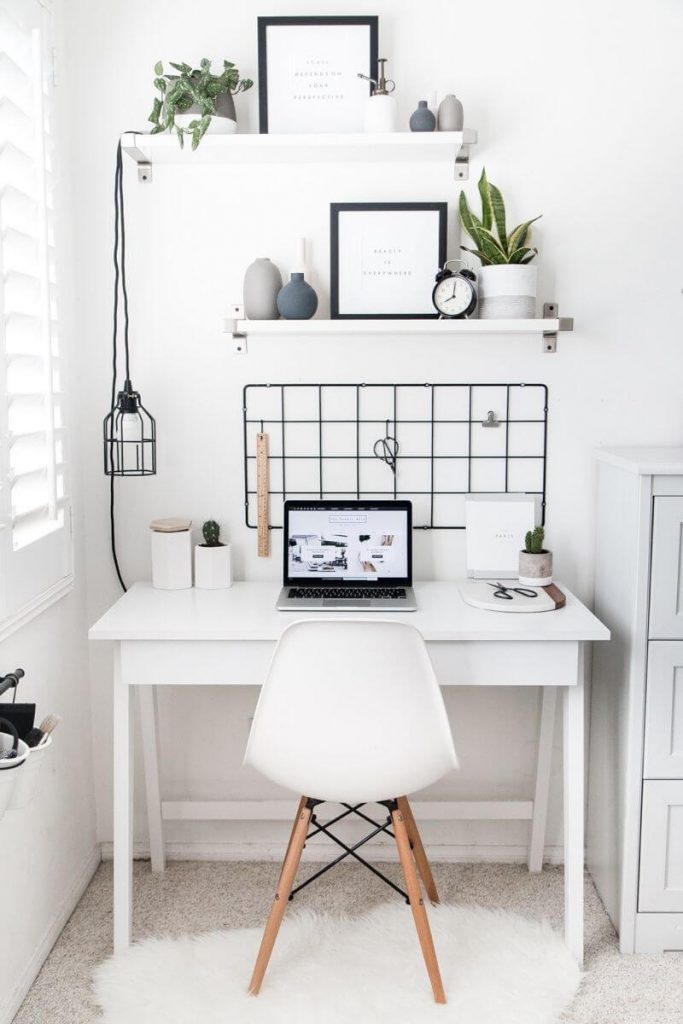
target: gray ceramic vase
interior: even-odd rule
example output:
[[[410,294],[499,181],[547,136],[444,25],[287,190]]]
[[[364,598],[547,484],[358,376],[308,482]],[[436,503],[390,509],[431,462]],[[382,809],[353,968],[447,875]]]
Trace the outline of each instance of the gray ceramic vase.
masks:
[[[439,131],[462,131],[464,124],[464,115],[462,103],[452,94],[448,94],[441,102],[438,109],[437,123]]]
[[[318,305],[318,297],[311,285],[306,282],[302,272],[295,272],[291,274],[290,282],[281,289],[277,297],[277,308],[281,316],[287,319],[310,319],[316,312]]]
[[[257,258],[247,269],[244,279],[243,290],[244,310],[246,319],[265,320],[279,319],[277,298],[282,286],[282,276],[276,265],[267,258]]]
[[[436,119],[433,113],[429,108],[426,100],[419,100],[417,108],[410,117],[409,125],[412,132],[431,132],[435,130],[436,124]]]

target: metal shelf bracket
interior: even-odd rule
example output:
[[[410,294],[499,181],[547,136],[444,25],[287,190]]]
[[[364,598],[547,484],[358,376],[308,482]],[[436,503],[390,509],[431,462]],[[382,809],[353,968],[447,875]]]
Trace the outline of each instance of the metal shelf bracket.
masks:
[[[544,303],[543,312],[544,319],[559,319],[558,331],[544,331],[542,341],[542,351],[545,353],[555,353],[557,348],[557,332],[573,332],[574,322],[572,317],[559,318],[559,305],[554,302]]]

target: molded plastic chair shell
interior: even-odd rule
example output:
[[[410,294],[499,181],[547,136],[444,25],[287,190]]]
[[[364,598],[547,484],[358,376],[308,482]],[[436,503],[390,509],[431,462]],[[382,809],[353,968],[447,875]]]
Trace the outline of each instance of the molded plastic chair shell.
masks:
[[[356,803],[393,799],[428,786],[458,765],[443,699],[422,636],[416,628],[400,622],[337,619],[333,621],[310,620],[293,623],[284,631],[275,651],[256,710],[244,761],[278,784],[304,795],[325,801]]]

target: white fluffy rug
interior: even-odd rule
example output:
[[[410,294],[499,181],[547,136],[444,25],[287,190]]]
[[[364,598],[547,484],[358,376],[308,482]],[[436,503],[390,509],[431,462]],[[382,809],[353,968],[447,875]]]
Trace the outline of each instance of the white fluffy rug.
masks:
[[[578,989],[581,972],[559,936],[546,924],[512,914],[473,907],[441,906],[428,909],[448,1002],[446,1006],[434,1004],[409,908],[401,903],[382,905],[358,920],[292,911],[285,919],[259,997],[249,997],[246,992],[262,929],[237,930],[176,939],[149,939],[104,963],[95,971],[95,996],[104,1013],[103,1024],[298,1024],[450,1024],[548,1024],[557,1020]]]

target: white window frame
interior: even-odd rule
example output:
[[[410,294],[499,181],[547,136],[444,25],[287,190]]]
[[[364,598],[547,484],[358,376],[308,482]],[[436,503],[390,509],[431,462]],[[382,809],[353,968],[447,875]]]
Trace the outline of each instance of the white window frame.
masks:
[[[43,510],[54,523],[43,535],[15,548],[14,528],[17,522],[12,506],[11,454],[13,439],[10,433],[10,398],[7,378],[6,323],[3,298],[5,279],[0,243],[0,641],[27,623],[68,593],[73,587],[73,550],[70,501],[67,476],[65,423],[55,427],[55,373],[60,378],[60,392],[64,384],[64,358],[54,351],[54,281],[50,282],[50,258],[48,234],[47,164],[46,155],[47,135],[46,118],[52,123],[53,60],[51,7],[47,0],[0,0],[0,8],[32,35],[35,74],[36,122],[36,145],[38,184],[38,248],[40,263],[40,334],[44,369],[42,403],[45,413],[42,433],[49,456],[46,468],[48,498]],[[56,481],[58,469],[56,439],[57,431],[61,448],[59,473],[63,481],[63,493],[58,496]],[[3,227],[0,217],[0,234]]]

